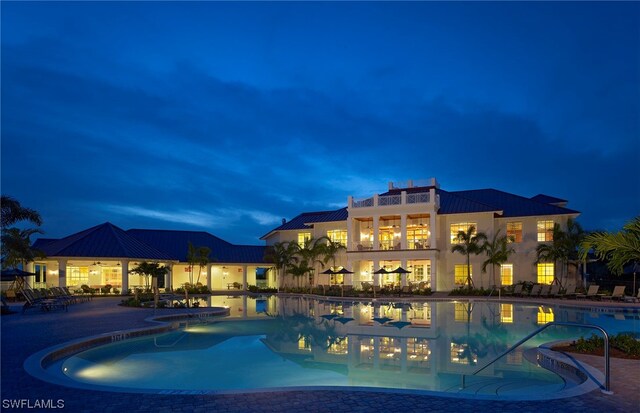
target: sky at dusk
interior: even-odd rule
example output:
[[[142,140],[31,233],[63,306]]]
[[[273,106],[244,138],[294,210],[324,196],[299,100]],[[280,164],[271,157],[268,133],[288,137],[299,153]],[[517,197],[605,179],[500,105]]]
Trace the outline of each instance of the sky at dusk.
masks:
[[[1,3],[1,192],[42,213],[46,237],[58,238],[107,221],[124,228],[205,230],[233,243],[260,244],[259,236],[301,212],[334,209],[347,205],[347,196],[363,197],[386,191],[388,182],[436,177],[445,190],[493,188],[529,197],[541,193],[569,200],[568,207],[582,211],[579,221],[588,229],[617,230],[640,211],[640,3],[520,2],[479,3],[445,2],[372,3],[218,2],[131,2]]]

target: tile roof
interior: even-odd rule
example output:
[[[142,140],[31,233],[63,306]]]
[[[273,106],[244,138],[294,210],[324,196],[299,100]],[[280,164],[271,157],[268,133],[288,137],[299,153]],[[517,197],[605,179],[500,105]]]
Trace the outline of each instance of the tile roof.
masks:
[[[532,200],[538,202],[549,204],[567,203],[569,201],[562,199],[543,194],[539,194],[535,196],[530,198]]]
[[[181,262],[187,262],[188,243],[190,242],[195,246],[205,246],[211,249],[209,257],[212,262],[237,263],[264,263],[264,252],[265,246],[234,245],[207,232],[198,231],[163,230],[129,229],[127,233],[147,244],[170,255],[175,259]]]
[[[450,194],[483,204],[493,206],[495,210],[499,210],[503,211],[501,216],[506,217],[535,216],[546,215],[556,215],[577,214],[580,212],[567,208],[540,202],[527,198],[509,193],[493,189],[481,189],[479,190],[471,190],[450,192]],[[441,197],[441,209],[442,207],[442,195]],[[464,211],[467,212],[477,212],[475,211]],[[438,213],[448,213],[442,211]]]
[[[466,197],[460,195],[456,192],[449,192],[441,189],[437,189],[436,192],[440,197],[440,207],[437,214],[454,214],[480,212],[500,212],[502,208],[493,205]]]
[[[37,239],[33,246],[43,251],[48,257],[100,257],[168,260],[175,259],[168,254],[150,246],[128,234],[117,226],[107,222],[57,240],[45,239]]]
[[[287,222],[272,230],[260,238],[263,239],[274,231],[302,229],[309,229],[313,227],[309,224],[323,222],[346,221],[348,215],[346,207],[337,210],[310,212],[302,213]]]

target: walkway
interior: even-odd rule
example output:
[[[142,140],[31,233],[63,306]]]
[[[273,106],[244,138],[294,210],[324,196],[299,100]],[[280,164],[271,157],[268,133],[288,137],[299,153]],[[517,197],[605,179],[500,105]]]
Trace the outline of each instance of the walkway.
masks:
[[[305,391],[196,396],[192,395],[158,395],[103,392],[73,389],[42,382],[26,373],[21,365],[28,356],[47,347],[81,337],[117,330],[148,326],[144,319],[152,314],[154,310],[118,307],[119,298],[97,298],[90,302],[70,306],[68,312],[41,313],[35,310],[1,317],[1,387],[2,411],[18,411],[5,406],[8,400],[27,399],[32,406],[38,400],[64,400],[64,411],[77,412],[213,412],[339,412],[353,412],[404,411],[408,412],[491,411],[495,413],[514,411],[522,413],[549,413],[561,410],[565,413],[634,412],[640,404],[640,361],[612,359],[612,388],[614,395],[605,395],[597,391],[578,397],[551,401],[514,402],[473,400],[376,392],[370,393],[343,391]],[[602,358],[584,357],[595,367],[601,367]],[[168,309],[162,314],[185,311]]]

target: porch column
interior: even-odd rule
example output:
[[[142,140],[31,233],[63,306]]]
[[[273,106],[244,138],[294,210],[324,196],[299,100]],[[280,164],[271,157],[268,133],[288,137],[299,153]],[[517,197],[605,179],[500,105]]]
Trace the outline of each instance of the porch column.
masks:
[[[65,287],[67,286],[66,281],[66,273],[67,259],[62,258],[57,260],[59,269],[58,270],[58,286],[61,287]]]
[[[35,276],[27,276],[26,279],[27,286],[33,288],[35,281]],[[24,270],[33,273],[34,271],[34,263],[32,262],[28,262],[25,266]]]
[[[245,290],[246,291],[248,286],[247,285],[247,279],[248,267],[247,265],[243,265],[242,268],[243,282],[242,280],[243,286],[243,290]]]
[[[379,216],[374,216],[373,219],[373,243],[372,250],[378,250],[380,249],[379,242]]]
[[[435,249],[437,248],[436,243],[437,234],[436,221],[436,215],[435,211],[434,211],[430,213],[429,229],[430,233],[429,240],[431,249]]]
[[[165,291],[169,291],[172,290],[172,264],[170,263],[166,263],[165,265],[168,269],[168,270],[164,277],[164,283]]]
[[[404,287],[408,285],[407,279],[407,275],[406,273],[402,273],[401,276],[401,286]],[[401,267],[406,270],[407,268],[407,261],[406,259],[402,259],[401,262]]]
[[[401,231],[401,249],[404,250],[408,249],[407,234],[407,215],[402,213],[401,217],[401,221],[400,225]],[[407,194],[403,192],[405,195]]]
[[[380,274],[376,274],[374,273],[373,276],[373,285],[376,286],[380,286]],[[374,272],[377,271],[379,268],[379,262],[378,260],[374,260],[373,263],[373,270]]]
[[[345,248],[350,251],[354,249],[353,247],[355,244],[355,236],[354,238],[355,233],[353,224],[354,222],[353,218],[350,216],[348,216],[347,221],[347,245],[345,245]]]
[[[129,260],[124,259],[120,261],[121,265],[122,277],[121,285],[122,284],[121,294],[125,296],[128,292],[129,286],[128,280],[129,282],[129,269],[128,271]]]
[[[436,292],[437,280],[437,260],[435,257],[435,253],[434,256],[431,260],[430,258],[431,270],[431,281],[430,285],[432,292]]]
[[[212,285],[212,274],[213,264],[209,263],[206,267],[207,274],[206,281],[206,285],[209,290],[213,290]]]
[[[373,340],[373,345],[374,349],[373,354],[373,368],[375,369],[379,369],[380,361],[380,337],[375,337]]]

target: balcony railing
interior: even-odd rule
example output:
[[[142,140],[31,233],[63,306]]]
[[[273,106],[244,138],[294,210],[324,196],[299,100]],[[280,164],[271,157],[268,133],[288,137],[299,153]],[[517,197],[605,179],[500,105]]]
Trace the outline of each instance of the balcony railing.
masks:
[[[351,247],[350,251],[368,251],[401,250],[401,243],[397,240],[392,241],[379,241],[379,242],[376,248],[374,248],[374,243],[371,241],[355,241],[351,243]],[[408,250],[419,250],[430,249],[429,239],[419,242],[415,242],[409,241],[407,247]]]
[[[382,206],[394,206],[403,204],[403,196],[397,193],[396,195],[376,196],[358,200],[354,199],[353,198],[351,207],[354,208],[373,207]],[[406,194],[405,204],[419,204],[432,202],[429,192],[422,192],[420,193],[416,193]]]

